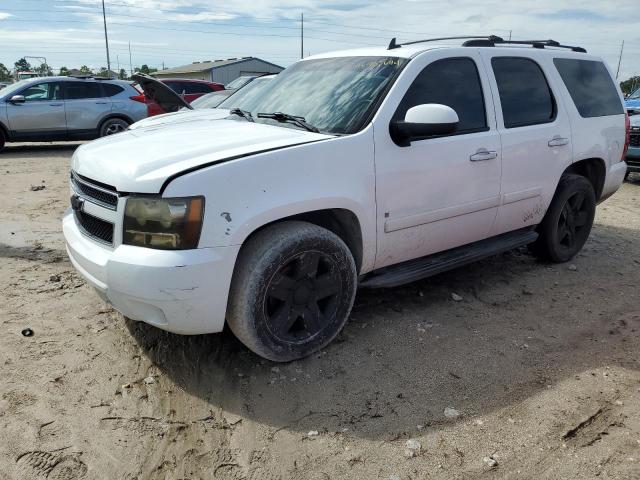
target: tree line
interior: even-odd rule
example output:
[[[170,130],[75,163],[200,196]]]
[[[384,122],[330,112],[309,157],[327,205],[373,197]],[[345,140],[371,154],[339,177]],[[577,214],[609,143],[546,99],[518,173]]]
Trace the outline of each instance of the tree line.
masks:
[[[83,65],[76,69],[71,69],[65,66],[60,67],[56,73],[48,64],[44,63],[37,66],[32,66],[24,57],[14,63],[12,72],[5,64],[0,63],[0,82],[10,82],[16,79],[18,72],[34,72],[41,76],[52,76],[56,75],[63,76],[69,76],[73,75],[88,76],[117,77],[118,79],[125,80],[130,78],[130,74],[124,69],[120,69],[119,72],[109,72],[105,66],[95,71],[86,65]],[[133,70],[137,73],[150,74],[159,70],[152,68],[145,64]]]
[[[42,76],[54,76],[54,71],[44,62],[38,66],[33,66],[24,58],[20,58],[14,65],[14,74],[2,63],[0,63],[0,82],[10,82],[15,79],[15,73],[22,71],[34,71]],[[125,69],[120,69],[118,73],[114,72],[109,73],[106,67],[101,67],[98,71],[94,71],[86,65],[82,65],[79,69],[70,69],[65,66],[60,67],[56,75],[63,76],[69,76],[73,74],[90,76],[91,75],[107,77],[117,77],[118,79],[125,80],[131,78]],[[640,76],[634,76],[626,80],[620,82],[620,88],[625,96],[640,88]],[[155,68],[152,68],[145,64],[133,70],[137,73],[149,74],[159,71]]]

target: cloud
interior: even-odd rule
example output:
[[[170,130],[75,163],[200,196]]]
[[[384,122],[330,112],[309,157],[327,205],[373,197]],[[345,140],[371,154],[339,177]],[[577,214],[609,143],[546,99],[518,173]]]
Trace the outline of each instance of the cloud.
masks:
[[[12,14],[5,12],[0,12],[0,20],[2,20],[13,16]]]
[[[118,52],[118,46],[131,42],[139,62],[161,67],[163,61],[172,66],[205,58],[256,55],[280,64],[289,64],[299,56],[300,46],[298,39],[300,14],[305,13],[305,54],[370,45],[386,45],[393,36],[402,41],[441,36],[494,34],[506,37],[511,31],[513,38],[552,38],[563,43],[584,46],[591,53],[602,56],[616,70],[621,40],[625,38],[625,50],[620,73],[621,79],[640,72],[640,33],[638,29],[638,0],[595,1],[591,0],[522,0],[515,2],[500,0],[449,0],[445,3],[420,0],[387,0],[381,3],[370,0],[226,0],[222,3],[208,0],[110,0],[106,2],[110,42],[117,52],[128,57],[128,52]],[[96,52],[82,57],[84,63],[104,62],[100,29],[102,25],[102,0],[31,0],[30,5],[56,8],[49,17],[18,24],[8,18],[0,31],[0,60],[10,59],[26,49],[1,40],[8,35],[6,25],[27,31],[52,31],[51,37],[41,36],[20,40],[33,51],[46,50],[56,42],[74,43],[82,40],[88,50],[91,44]],[[57,21],[62,18],[74,21],[70,24],[93,32],[85,35],[59,34],[52,26],[68,27],[63,23],[46,24],[49,18]],[[167,50],[143,48],[145,44],[168,44]],[[37,16],[15,13],[14,17],[33,18]],[[61,56],[59,61],[72,62]]]

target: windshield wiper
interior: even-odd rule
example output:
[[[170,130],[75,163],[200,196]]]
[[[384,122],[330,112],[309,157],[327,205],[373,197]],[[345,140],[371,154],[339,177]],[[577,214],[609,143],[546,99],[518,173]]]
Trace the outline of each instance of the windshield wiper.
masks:
[[[234,108],[229,111],[230,115],[237,115],[244,118],[248,121],[250,122],[254,122],[254,119],[251,113],[251,112],[238,108]]]
[[[304,117],[296,116],[280,112],[276,112],[272,113],[257,113],[258,118],[267,118],[275,120],[279,122],[290,122],[295,124],[305,129],[310,132],[319,133],[319,129],[314,126],[307,123]]]

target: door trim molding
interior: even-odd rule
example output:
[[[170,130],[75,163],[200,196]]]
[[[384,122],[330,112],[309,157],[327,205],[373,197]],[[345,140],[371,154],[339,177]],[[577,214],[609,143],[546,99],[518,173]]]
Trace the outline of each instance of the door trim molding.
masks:
[[[502,205],[505,205],[529,199],[541,196],[542,194],[542,188],[540,187],[533,188],[504,194],[502,197]]]
[[[446,219],[473,213],[497,207],[500,205],[501,196],[497,195],[492,197],[476,201],[430,211],[403,217],[394,219],[390,219],[385,222],[384,231],[388,233],[395,231],[431,223]]]

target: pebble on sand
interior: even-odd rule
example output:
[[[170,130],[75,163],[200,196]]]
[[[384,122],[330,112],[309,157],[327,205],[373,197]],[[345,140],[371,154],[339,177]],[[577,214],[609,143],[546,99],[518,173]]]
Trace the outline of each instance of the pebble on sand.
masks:
[[[460,416],[460,412],[454,408],[448,407],[444,409],[444,414],[446,418],[457,418]]]

